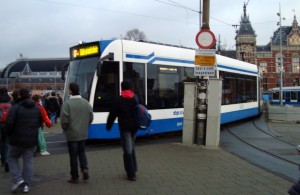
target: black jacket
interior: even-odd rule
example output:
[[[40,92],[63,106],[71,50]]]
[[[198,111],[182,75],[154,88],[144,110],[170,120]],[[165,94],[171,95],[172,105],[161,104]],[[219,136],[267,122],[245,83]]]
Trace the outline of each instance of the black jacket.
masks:
[[[120,96],[116,98],[114,103],[110,111],[107,121],[106,128],[107,130],[111,129],[115,119],[118,118],[118,120],[120,131],[129,132],[135,132],[138,130],[138,126],[136,118],[135,109],[137,104],[134,98],[130,96],[131,97],[126,97]]]
[[[57,97],[53,96],[51,96],[47,99],[46,103],[46,107],[47,111],[52,112],[58,112],[60,107]]]
[[[10,145],[14,146],[23,147],[35,147],[38,143],[38,129],[42,124],[42,116],[40,110],[32,99],[28,98],[27,99],[21,100],[17,103],[13,105],[9,112],[8,117],[6,122],[8,130],[9,140]]]

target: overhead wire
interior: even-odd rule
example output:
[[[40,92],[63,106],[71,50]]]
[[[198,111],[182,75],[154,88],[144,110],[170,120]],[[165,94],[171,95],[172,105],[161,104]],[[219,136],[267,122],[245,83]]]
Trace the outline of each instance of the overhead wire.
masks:
[[[44,2],[48,3],[57,4],[68,6],[78,7],[83,8],[89,9],[100,10],[102,11],[115,13],[122,14],[132,15],[137,16],[149,18],[161,20],[176,22],[181,23],[187,23],[184,21],[176,20],[168,18],[164,18],[153,16],[146,15],[134,13],[122,11],[116,10],[105,9],[96,7],[88,6],[84,5],[80,5],[71,3],[60,2],[49,0],[34,0],[37,1]],[[193,25],[197,25],[199,24],[192,23],[188,23]]]

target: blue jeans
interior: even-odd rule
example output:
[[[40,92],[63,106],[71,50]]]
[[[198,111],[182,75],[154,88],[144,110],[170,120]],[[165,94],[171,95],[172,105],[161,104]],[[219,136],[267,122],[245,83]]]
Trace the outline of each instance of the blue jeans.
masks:
[[[8,143],[3,142],[5,143],[0,143],[1,147],[1,165],[5,165],[5,164],[7,161],[8,147],[9,147]]]
[[[22,180],[23,180],[30,186],[32,178],[33,164],[33,156],[35,148],[35,147],[24,148],[22,147],[18,147],[10,145],[9,147],[8,156],[8,160],[10,171],[11,176],[14,183],[16,183]],[[19,163],[19,159],[22,155],[23,161],[23,167],[22,172]]]
[[[123,157],[124,167],[126,171],[127,175],[128,178],[132,178],[136,176],[137,166],[137,164],[135,152],[135,140],[136,136],[135,133],[127,132],[120,132],[121,141],[123,152]]]
[[[50,119],[52,124],[54,124],[57,113],[55,112],[51,112],[49,113],[49,117]]]
[[[77,179],[79,178],[78,169],[78,160],[76,159],[79,159],[79,163],[80,165],[81,171],[86,170],[88,169],[87,164],[87,160],[85,152],[85,140],[81,141],[68,141],[68,147],[70,159],[70,165],[71,169],[70,173],[73,179]]]

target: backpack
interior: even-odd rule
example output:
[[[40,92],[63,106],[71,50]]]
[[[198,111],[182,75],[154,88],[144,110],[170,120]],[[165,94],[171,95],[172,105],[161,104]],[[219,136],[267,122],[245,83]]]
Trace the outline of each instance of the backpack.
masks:
[[[136,117],[138,125],[140,130],[145,130],[150,126],[151,122],[151,115],[146,108],[146,107],[141,104],[140,105],[137,97],[138,96],[134,96],[136,103]]]
[[[5,123],[7,119],[8,113],[11,107],[11,104],[9,103],[0,103],[0,123]]]

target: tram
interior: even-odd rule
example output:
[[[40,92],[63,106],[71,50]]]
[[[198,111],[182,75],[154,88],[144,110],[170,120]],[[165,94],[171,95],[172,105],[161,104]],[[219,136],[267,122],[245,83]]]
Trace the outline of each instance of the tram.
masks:
[[[282,102],[283,104],[294,105],[300,105],[300,87],[298,86],[292,86],[288,87],[282,87],[282,95],[283,93]],[[272,88],[268,90],[269,94],[269,100],[270,104],[280,104],[280,88],[278,87],[276,88]]]
[[[184,82],[195,81],[194,70],[194,66],[195,50],[190,48],[176,47],[177,46],[159,44],[151,42],[141,42],[125,40],[102,40],[95,42],[80,44],[70,48],[70,61],[66,78],[65,89],[68,89],[69,82],[77,82],[80,87],[80,92],[81,96],[89,101],[93,108],[94,114],[94,120],[89,129],[89,139],[112,139],[119,138],[118,125],[114,125],[111,131],[107,132],[105,128],[108,113],[115,97],[120,94],[120,83],[124,80],[131,81],[133,90],[145,104],[152,116],[152,122],[146,131],[138,131],[138,136],[144,136],[154,134],[176,131],[182,131],[183,127],[183,119],[184,111],[183,107],[184,95]],[[221,124],[223,124],[255,116],[260,114],[262,110],[262,103],[261,77],[256,65],[236,60],[222,56],[216,55],[217,68],[216,69],[216,77],[223,79],[221,110]],[[64,93],[64,99],[67,99],[68,93]]]

